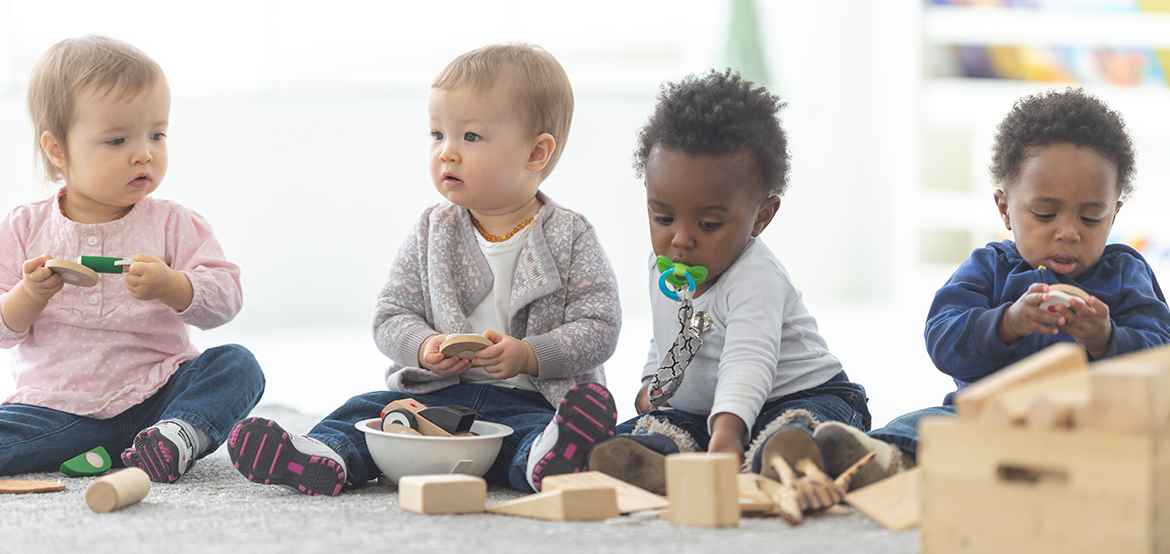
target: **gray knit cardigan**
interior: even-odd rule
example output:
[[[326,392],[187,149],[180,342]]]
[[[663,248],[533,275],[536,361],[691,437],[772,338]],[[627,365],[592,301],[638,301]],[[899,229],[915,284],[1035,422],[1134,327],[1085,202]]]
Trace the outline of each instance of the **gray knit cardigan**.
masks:
[[[574,383],[586,382],[606,383],[602,363],[614,353],[620,329],[621,315],[616,276],[592,226],[581,215],[559,206],[542,193],[537,194],[543,205],[533,223],[516,268],[509,315],[512,335],[533,345],[540,372],[532,381],[554,407]],[[377,346],[392,361],[385,374],[388,388],[412,394],[426,394],[458,383],[458,377],[439,375],[418,367],[418,348],[431,335],[472,332],[466,318],[493,287],[493,274],[477,243],[467,210],[446,201],[426,209],[399,249],[393,267],[377,301],[373,332]]]

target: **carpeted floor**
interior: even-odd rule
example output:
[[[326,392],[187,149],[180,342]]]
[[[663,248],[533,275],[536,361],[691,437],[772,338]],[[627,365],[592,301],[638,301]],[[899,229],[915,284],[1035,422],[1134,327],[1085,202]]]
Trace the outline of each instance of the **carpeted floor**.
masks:
[[[661,520],[622,525],[603,522],[550,522],[490,514],[427,517],[399,510],[397,489],[373,484],[332,498],[303,496],[280,487],[255,485],[245,480],[231,465],[224,447],[201,461],[175,485],[154,485],[144,501],[109,514],[94,514],[86,506],[82,495],[93,478],[68,478],[59,473],[25,474],[16,479],[63,479],[68,486],[64,492],[0,496],[0,552],[83,554],[147,552],[183,553],[192,552],[328,552],[332,554],[462,552],[518,554],[528,552],[648,552],[793,553],[910,553],[918,551],[918,531],[892,533],[860,514],[812,517],[796,528],[778,519],[744,519],[737,529],[679,528]],[[316,419],[279,407],[260,407],[255,414],[274,419],[295,433],[307,431]],[[515,490],[493,487],[488,490],[488,505],[520,496]]]

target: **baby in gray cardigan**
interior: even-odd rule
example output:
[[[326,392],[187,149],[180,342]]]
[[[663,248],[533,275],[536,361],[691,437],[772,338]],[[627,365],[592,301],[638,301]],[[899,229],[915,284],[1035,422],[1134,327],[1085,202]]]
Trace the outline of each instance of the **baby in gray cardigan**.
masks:
[[[567,138],[573,111],[572,89],[560,63],[542,48],[523,44],[491,45],[462,55],[446,67],[434,81],[428,105],[431,142],[430,171],[434,187],[448,200],[426,209],[403,242],[375,307],[374,336],[379,349],[392,360],[387,372],[388,389],[354,397],[314,427],[305,438],[287,433],[273,422],[255,417],[239,423],[229,439],[229,454],[242,474],[252,481],[283,485],[307,494],[337,495],[346,483],[359,485],[380,475],[356,423],[375,416],[390,402],[410,397],[427,406],[459,405],[475,409],[478,418],[513,428],[486,477],[490,483],[537,491],[543,476],[581,470],[592,445],[612,435],[618,414],[605,384],[602,363],[614,353],[620,327],[620,308],[615,274],[592,226],[580,215],[558,205],[538,190],[557,162]],[[492,343],[469,359],[443,355],[439,345],[453,333],[480,333]]]

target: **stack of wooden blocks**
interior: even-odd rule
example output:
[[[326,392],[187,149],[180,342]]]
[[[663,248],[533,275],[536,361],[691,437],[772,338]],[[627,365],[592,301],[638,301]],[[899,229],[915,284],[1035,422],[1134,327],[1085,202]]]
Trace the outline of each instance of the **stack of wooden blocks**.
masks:
[[[1164,347],[1089,364],[1082,348],[1072,344],[1056,344],[965,389],[955,398],[959,418],[924,419],[920,427],[919,465],[923,468],[922,551],[927,554],[958,553],[1170,553],[1170,348]]]

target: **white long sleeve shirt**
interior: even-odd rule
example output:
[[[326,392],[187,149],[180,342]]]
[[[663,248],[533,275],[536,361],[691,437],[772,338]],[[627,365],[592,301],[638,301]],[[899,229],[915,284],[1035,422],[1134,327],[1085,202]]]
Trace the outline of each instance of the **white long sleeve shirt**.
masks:
[[[803,304],[802,295],[779,260],[762,241],[753,237],[730,268],[722,274],[712,287],[694,300],[694,310],[707,312],[712,317],[712,327],[701,335],[703,344],[687,369],[681,386],[669,402],[674,409],[711,416],[724,412],[736,414],[750,429],[765,402],[823,384],[843,369],[839,360],[829,352],[826,342],[818,333],[816,321]],[[665,297],[658,287],[659,274],[652,260],[650,266],[650,292],[654,331],[649,354],[643,373],[643,381],[651,377],[674,342],[680,329],[678,318],[679,303]]]

